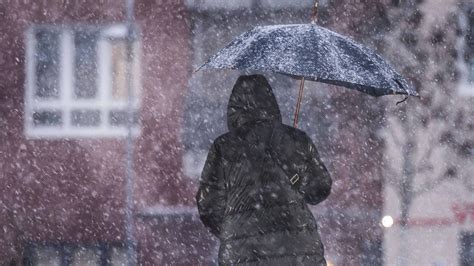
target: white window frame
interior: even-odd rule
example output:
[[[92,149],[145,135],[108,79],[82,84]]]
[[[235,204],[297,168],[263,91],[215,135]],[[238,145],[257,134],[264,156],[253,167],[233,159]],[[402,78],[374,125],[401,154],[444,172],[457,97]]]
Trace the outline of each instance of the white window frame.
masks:
[[[470,69],[472,63],[474,65],[474,58],[472,58],[472,62],[465,62],[464,56],[466,48],[466,37],[469,20],[466,14],[469,10],[474,8],[471,6],[461,11],[459,17],[459,24],[461,29],[463,30],[463,34],[458,38],[456,46],[458,51],[457,66],[460,74],[457,86],[458,94],[461,96],[474,96],[474,81],[469,81]]]
[[[97,265],[102,265],[103,260],[107,261],[106,265],[124,265],[127,261],[127,246],[123,243],[117,242],[111,243],[103,242],[95,243],[79,243],[75,244],[61,243],[32,243],[27,246],[24,259],[27,259],[32,265],[39,265],[38,262],[43,262],[47,261],[53,265],[60,265],[65,260],[69,266],[74,264],[78,258],[85,258],[90,261],[94,258]]]
[[[102,27],[86,26],[63,26],[35,25],[29,28],[26,33],[26,60],[25,111],[24,126],[26,138],[91,138],[114,137],[126,137],[128,133],[127,126],[113,126],[110,122],[109,112],[117,110],[127,112],[128,103],[126,98],[122,99],[114,99],[112,93],[112,59],[111,39],[125,40],[127,33],[127,27],[121,23]],[[97,55],[97,90],[96,97],[92,99],[79,99],[74,97],[74,30],[96,28],[99,32],[96,49]],[[36,86],[36,59],[35,55],[36,45],[35,32],[40,29],[45,29],[59,32],[59,75],[58,79],[59,95],[58,99],[43,99],[35,96]],[[136,39],[134,43],[134,64],[139,64],[132,71],[134,94],[132,101],[132,110],[138,114],[141,96],[140,61],[141,55],[140,40]],[[100,122],[98,126],[74,126],[71,122],[71,110],[90,110],[100,110]],[[37,111],[49,111],[59,110],[62,114],[62,124],[58,126],[44,126],[34,125],[33,113]],[[140,125],[136,123],[132,128],[132,135],[137,136],[140,132]]]

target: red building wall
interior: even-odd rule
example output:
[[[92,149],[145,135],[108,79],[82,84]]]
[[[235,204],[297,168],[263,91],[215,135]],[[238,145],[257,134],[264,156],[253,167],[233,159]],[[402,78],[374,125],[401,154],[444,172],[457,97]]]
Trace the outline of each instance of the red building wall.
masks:
[[[29,26],[35,24],[53,24],[62,25],[91,24],[101,25],[122,22],[124,18],[124,1],[11,1],[0,3],[0,181],[0,264],[20,259],[24,246],[31,242],[72,243],[119,242],[124,240],[124,212],[125,140],[117,138],[59,139],[26,139],[23,133],[23,118],[25,85],[25,33]],[[140,64],[142,73],[141,132],[135,142],[135,208],[137,215],[145,206],[164,205],[191,205],[191,195],[188,182],[180,172],[182,147],[179,138],[184,95],[191,70],[190,63],[190,31],[187,12],[182,1],[157,1],[137,0],[135,4],[136,21],[141,34],[142,59]],[[157,253],[167,253],[166,246],[156,244],[161,238],[157,225],[142,218],[137,234],[140,260],[145,264],[150,263]]]

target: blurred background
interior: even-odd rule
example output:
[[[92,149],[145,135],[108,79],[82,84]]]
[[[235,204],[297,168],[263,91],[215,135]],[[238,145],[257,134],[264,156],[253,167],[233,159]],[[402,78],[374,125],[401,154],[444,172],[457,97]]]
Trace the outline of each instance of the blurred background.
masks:
[[[218,242],[200,223],[194,199],[207,151],[215,138],[226,132],[226,105],[239,71],[193,71],[237,35],[258,25],[310,23],[313,1],[257,0],[226,1],[214,0],[161,1],[144,0],[126,1],[104,0],[51,1],[7,0],[0,3],[0,265],[126,265],[130,255],[138,265],[216,265]],[[375,97],[322,83],[306,82],[299,125],[313,140],[334,181],[332,195],[322,204],[312,207],[325,247],[328,265],[474,265],[474,2],[467,0],[319,0],[319,24],[368,46],[384,57],[415,86],[421,96],[396,105],[402,96]],[[291,124],[300,82],[287,76],[265,73],[275,93],[286,124]]]

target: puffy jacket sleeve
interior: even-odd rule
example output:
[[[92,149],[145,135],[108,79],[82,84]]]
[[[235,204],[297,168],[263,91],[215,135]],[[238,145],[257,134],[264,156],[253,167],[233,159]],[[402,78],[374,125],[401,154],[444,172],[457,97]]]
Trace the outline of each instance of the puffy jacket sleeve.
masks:
[[[332,181],[328,171],[323,163],[320,158],[317,150],[314,144],[309,137],[307,137],[308,141],[307,149],[305,158],[307,167],[301,179],[298,189],[304,196],[305,201],[310,204],[314,205],[319,203],[326,199],[329,195],[331,191]]]
[[[215,141],[209,152],[201,175],[199,189],[196,196],[196,200],[201,221],[202,221],[205,226],[209,228],[212,234],[219,237],[220,228],[224,215],[226,204],[226,195],[225,190],[223,169],[222,165],[224,159],[222,158]]]

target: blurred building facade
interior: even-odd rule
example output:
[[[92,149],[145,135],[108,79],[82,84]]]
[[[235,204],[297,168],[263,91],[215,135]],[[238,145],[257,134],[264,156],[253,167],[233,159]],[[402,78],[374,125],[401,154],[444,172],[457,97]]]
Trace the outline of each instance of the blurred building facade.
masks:
[[[421,94],[420,101],[410,101],[403,107],[389,108],[386,114],[387,122],[382,132],[385,142],[384,155],[385,159],[384,170],[385,181],[384,198],[384,218],[383,222],[386,227],[384,235],[384,260],[387,265],[474,265],[474,259],[474,59],[474,6],[472,1],[456,0],[443,1],[428,0],[424,1],[393,1],[388,16],[391,23],[391,28],[384,37],[385,41],[384,52],[415,85]]]
[[[0,83],[0,179],[2,183],[0,190],[0,264],[22,265],[124,265],[126,260],[125,243],[125,178],[127,82],[125,72],[127,61],[126,46],[125,1],[3,1],[0,5],[1,44],[0,67],[2,77]],[[133,105],[137,118],[134,127],[134,208],[135,244],[139,263],[143,265],[161,265],[168,261],[178,264],[192,264],[205,263],[212,254],[206,254],[207,233],[196,218],[193,201],[194,188],[181,171],[182,147],[180,137],[184,98],[191,71],[191,32],[188,12],[183,2],[177,1],[159,2],[135,1],[134,11],[138,33],[133,45],[132,71]]]

